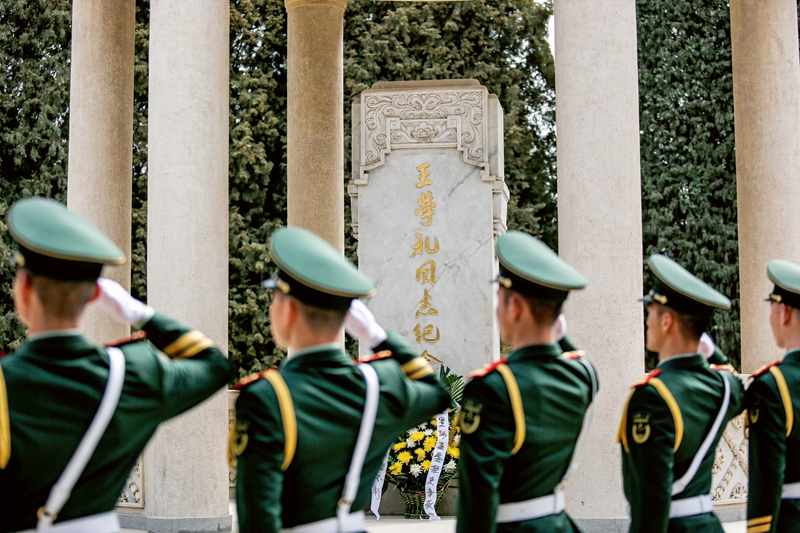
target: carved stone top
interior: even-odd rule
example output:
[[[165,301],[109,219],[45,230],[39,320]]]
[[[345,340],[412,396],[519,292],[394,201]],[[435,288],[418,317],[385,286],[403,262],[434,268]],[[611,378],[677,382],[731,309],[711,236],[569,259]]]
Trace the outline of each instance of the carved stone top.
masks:
[[[461,85],[455,85],[452,81],[438,86],[409,88],[391,87],[366,90],[361,94],[361,160],[359,185],[367,183],[369,170],[382,166],[388,153],[393,149],[431,147],[454,147],[461,151],[465,162],[483,168],[482,174],[488,174],[488,153],[487,140],[488,130],[486,118],[488,92],[486,88],[469,79]]]

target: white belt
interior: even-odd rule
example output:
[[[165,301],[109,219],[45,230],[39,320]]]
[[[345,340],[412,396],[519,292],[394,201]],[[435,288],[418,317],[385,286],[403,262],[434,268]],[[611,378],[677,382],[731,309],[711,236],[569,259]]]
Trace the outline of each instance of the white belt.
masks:
[[[19,533],[34,533],[38,532],[57,533],[118,533],[120,530],[120,526],[117,513],[113,511],[101,513],[57,523],[43,528],[26,530]]]
[[[800,482],[796,482],[794,483],[784,484],[782,491],[782,499],[800,499]]]
[[[504,523],[517,522],[535,519],[560,513],[565,509],[565,502],[563,490],[558,490],[553,494],[519,502],[500,504],[497,509],[496,520],[497,523]]]
[[[342,529],[339,529],[339,517],[334,517],[306,524],[303,524],[292,528],[282,529],[282,533],[359,533],[365,531],[365,514],[363,510],[358,512],[349,514],[344,516],[342,522]]]
[[[710,495],[707,494],[699,496],[672,501],[670,507],[669,518],[679,518],[705,514],[713,511],[713,502]]]

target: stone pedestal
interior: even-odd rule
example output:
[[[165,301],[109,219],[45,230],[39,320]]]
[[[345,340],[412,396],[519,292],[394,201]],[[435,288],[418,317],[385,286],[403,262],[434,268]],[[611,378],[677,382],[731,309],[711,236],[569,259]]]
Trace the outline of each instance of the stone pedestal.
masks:
[[[224,350],[227,345],[228,259],[228,136],[229,6],[226,0],[167,0],[151,4],[150,42],[148,228],[148,302],[156,308],[204,332]],[[226,462],[227,436],[227,397],[223,390],[197,408],[161,426],[145,451],[143,465],[143,509],[126,509],[127,515],[121,517],[122,527],[145,529],[151,532],[192,531],[230,531],[228,466]]]
[[[287,18],[287,195],[288,225],[301,227],[320,235],[343,253],[344,248],[343,123],[343,15],[347,0],[286,0]]]
[[[742,364],[742,372],[752,372],[782,356],[775,344],[769,325],[769,304],[762,301],[773,288],[766,275],[766,262],[778,258],[800,263],[800,220],[792,201],[800,196],[800,180],[797,173],[800,168],[800,58],[798,54],[797,3],[790,0],[731,0],[731,19],[739,245]]]
[[[376,283],[377,294],[366,303],[386,329],[396,329],[424,355],[462,375],[499,357],[499,340],[495,324],[496,286],[490,282],[496,275],[494,236],[504,233],[508,191],[503,178],[503,112],[496,98],[475,80],[452,80],[444,81],[379,83],[362,93],[360,102],[353,103],[353,176],[348,188],[351,197],[352,225],[358,240],[359,268]],[[362,355],[369,352],[370,346],[361,346]]]
[[[133,107],[135,0],[100,2],[89,0],[74,0],[72,11],[72,37],[70,87],[70,120],[67,201],[69,208],[85,217],[113,240],[129,260],[122,266],[104,268],[104,275],[130,288]],[[90,307],[84,319],[84,327],[90,337],[98,343],[128,336],[129,328],[114,321],[104,314]]]
[[[588,446],[580,467],[567,486],[567,511],[590,531],[618,531],[629,514],[622,490],[620,448],[614,440],[630,386],[644,374],[643,307],[637,300],[643,293],[641,199],[639,143],[636,7],[635,0],[613,0],[589,3],[579,0],[556,0],[555,12],[559,254],[589,280],[588,288],[571,295],[566,306],[570,338],[597,366],[601,387],[592,431],[582,446]]]

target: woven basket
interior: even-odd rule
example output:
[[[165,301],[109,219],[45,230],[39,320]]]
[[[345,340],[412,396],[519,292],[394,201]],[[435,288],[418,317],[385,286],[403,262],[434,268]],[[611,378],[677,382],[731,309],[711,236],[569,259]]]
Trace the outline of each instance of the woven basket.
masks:
[[[414,491],[400,490],[400,494],[403,500],[405,507],[404,518],[409,519],[430,519],[429,515],[424,511],[425,495],[424,491]],[[443,496],[446,492],[452,480],[453,474],[446,477],[443,475],[438,482],[436,502],[436,508],[438,513],[438,506]]]

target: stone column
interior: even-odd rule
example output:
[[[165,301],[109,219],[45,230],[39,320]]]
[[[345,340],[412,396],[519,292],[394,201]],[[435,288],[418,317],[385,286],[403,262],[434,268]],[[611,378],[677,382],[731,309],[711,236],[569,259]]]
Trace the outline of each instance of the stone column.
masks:
[[[288,225],[302,227],[320,235],[342,252],[344,248],[344,210],[343,149],[343,15],[347,0],[286,0],[285,5],[288,13],[287,88],[288,93],[287,128],[287,197]]]
[[[637,300],[643,293],[643,280],[638,91],[636,5],[634,0],[610,0],[603,2],[587,2],[580,0],[556,0],[555,11],[559,250],[561,256],[589,279],[588,288],[571,295],[566,308],[570,337],[596,365],[602,382],[593,425],[581,466],[568,485],[568,511],[589,531],[618,531],[628,513],[622,490],[620,450],[615,438],[629,387],[644,374],[643,307]]]
[[[152,306],[204,332],[222,348],[227,348],[228,256],[229,7],[227,0],[165,0],[151,3],[150,37],[148,226],[148,301]],[[192,531],[230,531],[228,466],[226,461],[227,435],[227,396],[222,391],[197,408],[161,426],[144,455],[144,507],[136,517],[126,516],[122,526],[153,532]]]
[[[778,258],[800,262],[800,220],[792,201],[800,196],[800,68],[798,42],[797,3],[792,0],[731,0],[731,19],[739,245],[742,366],[742,371],[748,373],[781,357],[781,352],[775,345],[769,324],[769,304],[762,301],[773,287],[766,276],[766,262]]]
[[[104,275],[118,281],[126,288],[130,286],[133,107],[135,0],[100,2],[89,0],[74,0],[72,10],[72,31],[69,146],[67,201],[69,207],[88,219],[113,240],[129,259],[123,266],[105,268]],[[84,319],[85,328],[94,341],[102,342],[127,336],[129,328],[114,321],[91,307]]]

